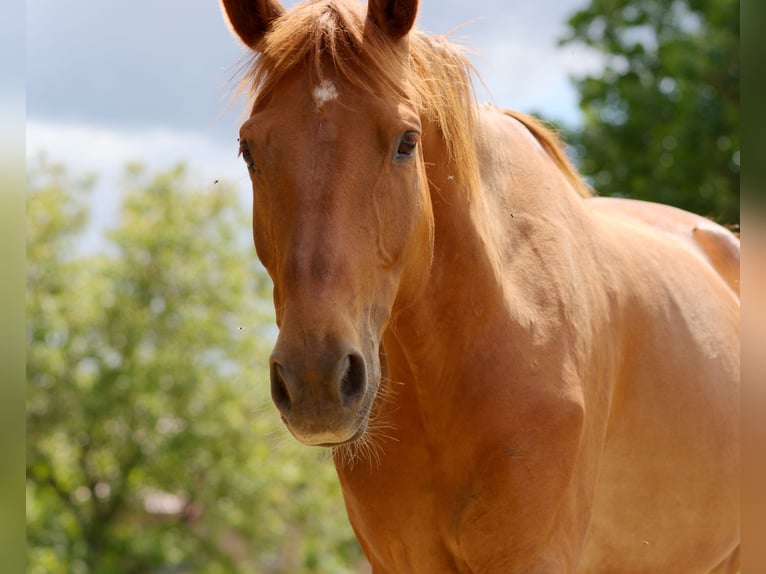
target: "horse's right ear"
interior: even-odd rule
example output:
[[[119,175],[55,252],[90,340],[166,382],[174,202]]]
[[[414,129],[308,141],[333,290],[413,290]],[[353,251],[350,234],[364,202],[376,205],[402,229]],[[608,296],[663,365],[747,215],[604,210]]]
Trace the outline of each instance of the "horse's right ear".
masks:
[[[269,29],[273,21],[285,13],[284,7],[276,0],[221,0],[223,11],[232,29],[247,46],[253,48],[263,37]]]

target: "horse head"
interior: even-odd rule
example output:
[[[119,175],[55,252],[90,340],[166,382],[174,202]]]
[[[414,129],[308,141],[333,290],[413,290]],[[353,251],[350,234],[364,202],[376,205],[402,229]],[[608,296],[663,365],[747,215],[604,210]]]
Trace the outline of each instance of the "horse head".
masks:
[[[253,233],[257,254],[271,277],[279,336],[270,359],[271,394],[286,426],[304,444],[332,446],[353,441],[364,434],[381,380],[380,344],[384,332],[396,311],[411,302],[423,287],[433,251],[433,221],[420,141],[422,131],[417,94],[410,85],[408,34],[416,16],[417,1],[370,1],[366,11],[328,0],[303,4],[288,12],[275,0],[223,0],[223,8],[233,30],[256,54],[252,82],[254,101],[250,116],[240,129],[240,151],[251,177],[253,192]]]

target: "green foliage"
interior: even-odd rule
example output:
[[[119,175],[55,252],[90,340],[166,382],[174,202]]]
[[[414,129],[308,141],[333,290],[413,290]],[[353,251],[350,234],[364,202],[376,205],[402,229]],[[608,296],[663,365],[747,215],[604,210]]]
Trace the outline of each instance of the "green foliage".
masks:
[[[591,0],[590,5],[570,17],[568,34],[562,43],[582,43],[601,53],[607,63],[602,75],[577,79],[585,120],[583,128],[571,135],[580,162],[581,172],[590,178],[599,194],[631,197],[672,204],[713,218],[724,223],[733,224],[739,221],[740,140],[739,135],[739,0]]]
[[[28,301],[27,492],[28,572],[59,574],[199,572],[357,572],[364,560],[348,525],[331,458],[320,451],[301,446],[287,436],[269,399],[266,362],[272,321],[268,279],[256,263],[252,247],[240,239],[249,223],[232,187],[222,183],[199,186],[183,167],[151,175],[135,165],[125,171],[120,222],[109,234],[110,245],[103,255],[76,255],[74,248],[89,220],[85,202],[95,180],[72,178],[65,170],[42,161],[30,171],[28,186]]]

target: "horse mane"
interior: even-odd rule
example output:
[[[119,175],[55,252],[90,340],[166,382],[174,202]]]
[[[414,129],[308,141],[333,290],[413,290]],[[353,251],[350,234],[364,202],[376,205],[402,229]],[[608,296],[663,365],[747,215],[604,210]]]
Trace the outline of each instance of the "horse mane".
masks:
[[[564,144],[555,132],[548,127],[540,120],[532,116],[511,110],[504,110],[505,115],[513,118],[522,123],[535,138],[555,163],[578,194],[583,197],[593,197],[593,190],[583,179],[564,151]]]
[[[365,6],[354,0],[310,0],[297,6],[275,21],[270,31],[254,47],[253,59],[248,63],[240,89],[249,92],[255,110],[270,98],[279,80],[298,67],[306,69],[320,83],[328,67],[356,87],[377,98],[388,99],[392,96],[409,98],[417,105],[422,116],[435,124],[441,133],[447,149],[449,167],[460,186],[470,192],[477,189],[479,166],[475,145],[474,130],[476,114],[472,76],[476,72],[462,48],[441,36],[431,36],[417,30],[409,34],[409,61],[403,66],[401,55],[383,32],[368,24]],[[526,126],[552,158],[580,195],[587,196],[591,193],[567,158],[556,135],[534,118],[515,112],[506,112]]]

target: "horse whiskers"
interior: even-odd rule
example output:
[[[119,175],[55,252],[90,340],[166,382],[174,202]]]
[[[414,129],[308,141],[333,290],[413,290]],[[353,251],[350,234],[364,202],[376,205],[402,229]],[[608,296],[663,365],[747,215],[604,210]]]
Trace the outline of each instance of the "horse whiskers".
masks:
[[[279,426],[274,426],[263,435],[263,436],[271,447],[278,448],[287,445],[292,446],[294,440],[288,431],[281,425]]]
[[[385,377],[381,377],[381,382],[376,395],[375,403],[372,408],[379,411],[383,404],[390,405],[395,402],[398,396],[397,389],[392,385],[402,385],[404,384]]]
[[[383,389],[387,389],[391,385],[395,385],[402,386],[406,384],[405,382],[396,380],[391,378],[387,376],[381,376],[381,387],[379,390]]]
[[[381,467],[381,457],[384,452],[379,440],[379,436],[366,431],[360,438],[351,443],[333,448],[333,460],[342,467],[351,470],[359,463],[367,461],[370,465],[370,470]]]
[[[396,426],[385,418],[381,411],[382,404],[392,402],[396,396],[396,392],[390,385],[393,381],[387,379],[382,381],[372,408],[362,422],[365,432],[354,442],[332,448],[333,458],[339,466],[352,470],[358,463],[369,462],[371,471],[380,468],[384,453],[383,442],[388,440],[398,442],[398,438],[395,437]]]

